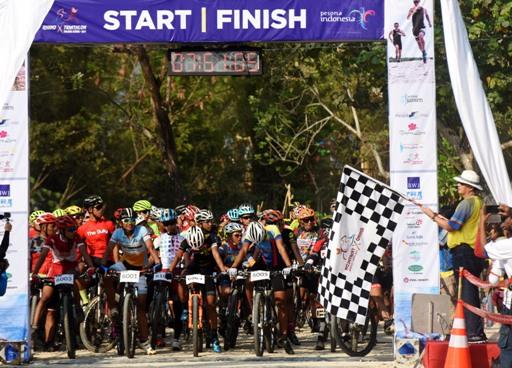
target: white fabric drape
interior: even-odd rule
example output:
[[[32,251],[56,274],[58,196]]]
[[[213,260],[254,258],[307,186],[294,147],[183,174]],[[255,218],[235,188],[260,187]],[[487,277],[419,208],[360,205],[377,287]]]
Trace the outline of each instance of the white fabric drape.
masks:
[[[7,101],[7,97],[15,79],[16,75],[22,64],[28,52],[36,33],[55,0],[0,0],[0,85],[0,108]]]
[[[485,180],[495,200],[499,203],[505,203],[512,207],[512,190],[493,116],[484,92],[476,64],[474,60],[466,29],[461,14],[457,0],[441,0],[445,44],[451,82],[459,114],[474,155]]]

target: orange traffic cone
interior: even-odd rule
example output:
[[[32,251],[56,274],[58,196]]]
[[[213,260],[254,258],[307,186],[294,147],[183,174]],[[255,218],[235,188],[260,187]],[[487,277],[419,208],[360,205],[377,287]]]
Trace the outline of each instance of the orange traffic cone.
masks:
[[[463,303],[460,298],[457,304],[453,323],[449,343],[447,355],[445,362],[444,368],[472,368],[470,351],[469,349],[465,324]]]

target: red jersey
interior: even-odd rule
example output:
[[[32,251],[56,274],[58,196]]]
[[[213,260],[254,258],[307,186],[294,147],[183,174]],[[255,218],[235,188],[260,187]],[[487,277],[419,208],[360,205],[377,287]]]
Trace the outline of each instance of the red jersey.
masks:
[[[32,227],[30,227],[29,232],[30,247],[31,265],[31,270],[32,272],[40,256],[41,251],[45,241],[43,237]],[[45,275],[46,275],[48,271],[52,261],[52,257],[51,252],[49,252],[43,264],[40,268],[39,273]]]
[[[76,267],[78,263],[77,249],[84,243],[77,234],[73,239],[69,240],[60,234],[56,234],[45,239],[44,247],[49,249],[52,255],[52,263],[48,275],[50,277],[62,274]]]
[[[77,233],[86,242],[89,255],[93,257],[102,258],[105,252],[112,234],[115,230],[115,226],[113,222],[103,218],[97,221],[92,218],[90,220],[83,224],[78,228]]]

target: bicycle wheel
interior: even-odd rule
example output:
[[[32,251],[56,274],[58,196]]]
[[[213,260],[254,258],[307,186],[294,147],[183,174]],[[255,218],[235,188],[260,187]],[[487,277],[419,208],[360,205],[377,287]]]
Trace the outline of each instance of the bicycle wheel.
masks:
[[[198,356],[200,349],[200,345],[203,345],[199,335],[203,333],[199,329],[199,303],[198,305],[199,300],[197,295],[192,295],[192,317],[193,329],[192,333],[193,347],[193,356],[196,357]]]
[[[377,322],[372,313],[370,311],[363,326],[336,317],[332,317],[331,322],[331,332],[335,334],[336,340],[341,349],[348,355],[361,357],[367,355],[372,350],[376,343],[377,327]]]
[[[32,295],[31,298],[30,317],[30,324],[32,327],[36,308],[39,300],[39,296],[37,295]]]
[[[83,343],[87,350],[96,353],[104,353],[112,349],[116,344],[116,340],[113,336],[112,331],[113,323],[108,315],[105,311],[104,300],[97,296],[91,300],[85,311],[85,316],[84,320],[80,325],[80,336]]]
[[[151,338],[150,342],[152,347],[155,348],[158,336],[162,335],[162,331],[165,330],[166,322],[166,317],[164,313],[164,295],[161,291],[156,291],[154,295],[153,300],[151,307],[150,313],[151,325]],[[164,336],[161,337],[164,338]]]
[[[265,299],[265,310],[264,314],[265,316],[263,326],[263,332],[265,347],[268,353],[274,353],[274,341],[275,343],[274,329],[276,318],[275,310],[274,310],[271,298],[267,297]]]
[[[136,324],[137,324],[136,313],[134,304],[133,299],[133,295],[128,293],[124,298],[123,311],[123,338],[125,351],[128,358],[134,358],[135,348]]]
[[[76,355],[76,348],[74,332],[73,325],[74,327],[74,322],[72,309],[72,305],[69,294],[62,294],[62,308],[63,314],[62,318],[66,347],[67,354],[69,359],[75,359]]]
[[[265,313],[264,299],[263,293],[257,292],[254,297],[253,304],[253,317],[254,339],[254,343],[256,356],[262,356],[264,349],[264,331],[263,326],[265,319]]]
[[[224,342],[224,350],[226,351],[230,349],[235,347],[238,334],[239,322],[237,314],[238,304],[239,299],[238,296],[238,290],[235,289],[229,297],[228,302],[226,320],[226,326]]]

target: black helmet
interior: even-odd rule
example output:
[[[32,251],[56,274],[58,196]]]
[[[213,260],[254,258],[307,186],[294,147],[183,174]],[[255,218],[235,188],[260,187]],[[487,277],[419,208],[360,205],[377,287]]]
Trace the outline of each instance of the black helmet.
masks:
[[[126,218],[135,219],[135,214],[132,208],[122,208],[120,214],[120,218],[121,220]]]
[[[84,199],[83,206],[84,208],[88,208],[93,207],[99,204],[103,204],[104,202],[102,198],[98,195],[92,195]]]

